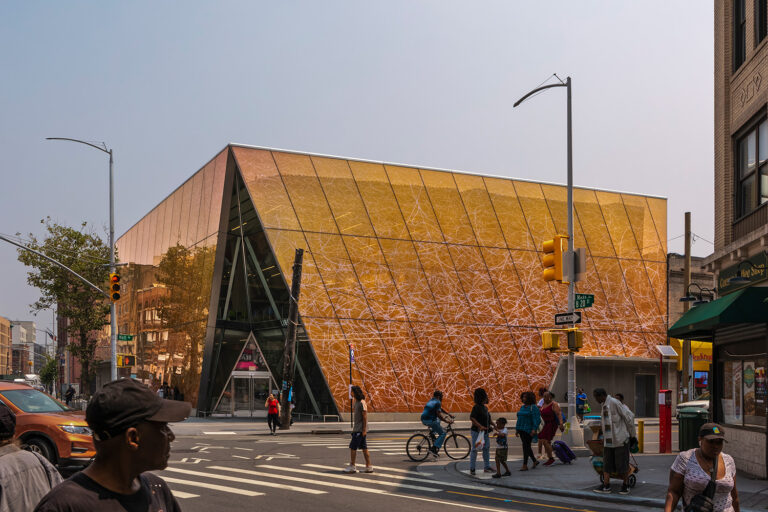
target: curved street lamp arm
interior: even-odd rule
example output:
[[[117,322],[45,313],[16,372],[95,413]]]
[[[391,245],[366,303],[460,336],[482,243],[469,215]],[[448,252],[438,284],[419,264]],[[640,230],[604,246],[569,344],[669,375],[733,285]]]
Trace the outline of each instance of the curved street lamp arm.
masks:
[[[107,149],[104,143],[104,147],[100,147],[94,144],[80,140],[76,139],[59,137],[47,137],[46,140],[55,140],[70,141],[80,143],[89,146],[106,153],[111,155],[111,150]]]
[[[91,287],[109,299],[109,295],[99,287],[92,283],[76,272],[68,267],[38,251],[11,240],[1,235],[0,234],[0,239],[18,247],[33,253],[51,262],[67,271],[75,276],[83,282]]]
[[[528,98],[534,94],[540,91],[551,88],[558,87],[567,87],[567,84],[551,84],[549,85],[543,86],[535,89],[529,92],[516,102],[514,103],[513,108],[519,105]]]

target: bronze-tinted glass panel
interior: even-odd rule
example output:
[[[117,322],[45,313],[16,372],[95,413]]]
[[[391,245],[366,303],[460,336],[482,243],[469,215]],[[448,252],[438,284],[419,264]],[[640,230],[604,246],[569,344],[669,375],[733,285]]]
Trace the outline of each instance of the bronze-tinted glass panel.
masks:
[[[597,191],[596,194],[617,255],[619,258],[640,259],[640,255],[634,233],[632,232],[624,205],[622,200],[620,194]]]
[[[593,306],[582,311],[583,318],[589,322],[590,327],[598,329],[607,329],[612,330],[616,328],[610,307],[610,301],[606,293],[602,279],[604,278],[599,273],[592,258],[589,255],[586,260],[587,268],[583,281],[577,283],[577,291],[580,293],[588,293],[594,295],[594,302]]]
[[[519,340],[513,338],[510,330],[505,326],[479,326],[478,328],[498,379],[498,386],[500,390],[499,403],[491,404],[493,410],[505,412],[518,410],[520,404],[519,397],[522,392],[529,389],[526,362],[519,357],[517,344]]]
[[[337,320],[328,318],[303,317],[302,320],[332,394],[335,399],[340,410],[349,412],[349,355],[347,342]],[[362,381],[356,365],[353,365],[353,383],[360,385],[369,394]]]
[[[624,260],[619,260],[622,268],[628,289],[631,290],[631,296],[635,309],[640,321],[639,330],[647,331],[652,330],[663,330],[663,323],[660,321],[666,312],[660,311],[647,273],[646,272],[644,262],[640,261]]]
[[[482,177],[459,174],[455,174],[454,177],[470,222],[478,243],[482,246],[495,247],[506,247],[503,235],[486,187]]]
[[[444,321],[450,323],[474,323],[474,319],[469,305],[462,289],[460,281],[452,263],[450,255],[445,245],[441,244],[421,242],[416,242],[415,245],[431,291],[440,310]]]
[[[369,400],[368,404],[378,411],[408,412],[408,407],[392,363],[387,353],[379,332],[374,322],[369,320],[357,320],[341,319],[340,322],[347,340],[355,346],[355,362],[365,385]]]
[[[542,191],[540,184],[534,183],[515,181],[514,184],[530,233],[534,240],[536,249],[540,251],[544,240],[551,239],[556,232],[550,212]]]
[[[530,232],[517,195],[513,181],[497,178],[484,178],[494,210],[498,219],[508,247],[513,249],[530,250],[537,250],[536,246]]]
[[[483,247],[482,252],[487,265],[489,273],[501,303],[505,319],[508,324],[516,326],[536,326],[532,315],[532,311],[527,301],[516,269],[509,252],[507,249],[487,248]]]
[[[329,158],[317,157],[312,157],[312,161],[340,232],[346,235],[353,235],[374,236],[373,230],[363,203],[352,175],[347,161]]]
[[[623,343],[625,351],[627,357],[648,357],[648,355],[652,353],[649,348],[649,344],[645,334],[638,332],[628,331],[621,333]]]
[[[191,178],[191,202],[189,219],[188,219],[186,235],[187,245],[193,245],[198,243],[201,239],[197,237],[198,229],[198,225],[200,221],[201,197],[204,171],[196,174]]]
[[[384,256],[391,271],[406,313],[410,319],[429,322],[440,322],[441,318],[427,280],[420,263],[419,257],[412,242],[379,238]]]
[[[289,153],[273,152],[273,156],[303,230],[308,231],[327,233],[337,233],[336,225],[309,156]]]
[[[649,279],[654,299],[658,309],[661,313],[655,322],[658,327],[652,330],[658,332],[666,333],[667,328],[665,320],[665,314],[667,310],[667,285],[666,262],[661,262],[645,261],[645,269]]]
[[[280,267],[279,269],[265,269],[265,278],[270,279],[276,273],[283,273],[288,287],[292,280],[292,270],[296,249],[301,248],[305,250],[302,268],[301,295],[299,301],[299,310],[302,316],[315,316],[333,318],[335,314],[328,297],[326,289],[318,272],[313,254],[308,249],[307,244],[302,232],[266,229],[266,233],[271,246]]]
[[[182,200],[181,215],[179,220],[178,233],[178,243],[184,246],[189,246],[189,240],[187,239],[188,225],[190,217],[192,184],[190,178],[182,187]]]
[[[197,240],[205,240],[212,232],[209,231],[209,225],[211,216],[221,215],[221,207],[213,208],[213,182],[216,164],[213,160],[205,168],[202,174],[202,184],[200,208],[200,212],[196,237]]]
[[[412,322],[412,327],[420,346],[433,380],[435,389],[441,390],[444,394],[443,407],[449,411],[469,411],[472,406],[472,389],[466,375],[456,356],[454,348],[450,341],[443,325],[439,323]]]
[[[467,246],[448,245],[459,278],[466,297],[470,305],[475,323],[488,324],[504,324],[505,320],[500,307],[500,303],[489,276],[488,271],[479,248]]]
[[[568,213],[567,204],[567,189],[561,186],[548,185],[542,184],[541,187],[547,202],[548,208],[552,215],[556,233],[568,235],[568,230],[567,217]],[[587,247],[585,237],[580,223],[578,218],[574,213],[574,248]]]
[[[252,200],[258,212],[263,226],[267,228],[300,229],[298,221],[271,152],[262,150],[232,147],[232,151]]]
[[[503,403],[501,389],[499,384],[501,377],[491,359],[486,342],[481,335],[477,326],[467,325],[446,324],[446,333],[454,348],[462,368],[470,380],[470,386],[473,390],[477,387],[482,387],[488,392],[490,404],[496,404]],[[498,410],[493,406],[491,410]]]
[[[225,191],[224,186],[229,151],[225,150],[218,155],[215,160],[215,172],[213,184],[213,194],[211,202],[211,214],[209,218],[208,234],[220,231],[220,226],[222,206]]]
[[[611,258],[597,258],[594,260],[598,272],[602,275],[611,277],[603,280],[603,285],[606,293],[609,306],[615,326],[621,332],[633,330],[639,331],[639,319],[634,306],[631,295],[626,286],[622,271],[618,260]]]
[[[460,244],[477,244],[472,228],[463,206],[462,201],[451,173],[435,171],[421,170],[421,175],[426,188],[433,208],[446,242]]]
[[[400,239],[409,239],[408,231],[404,223],[402,214],[383,166],[378,164],[350,161],[349,164],[377,236],[382,237]]]
[[[536,252],[511,250],[511,254],[526,296],[536,322],[537,326],[551,326],[555,312],[565,311],[560,309],[566,305],[562,302],[554,303],[553,293],[550,287],[541,277],[541,263]]]
[[[667,249],[667,202],[665,199],[651,198],[646,198],[646,199],[653,222],[659,238],[659,242],[662,248],[662,254],[666,259]]]
[[[171,194],[164,202],[166,205],[166,210],[163,218],[161,243],[158,253],[164,253],[171,244],[171,226],[176,204],[175,195]]]
[[[411,329],[408,323],[389,321],[378,321],[377,325],[383,342],[386,346],[389,357],[393,364],[398,380],[399,385],[402,390],[410,412],[421,412],[424,405],[431,395],[435,388],[424,357]]]
[[[443,236],[433,210],[428,193],[422,182],[421,175],[417,169],[394,166],[386,166],[386,171],[411,236],[413,240],[443,242]]]
[[[574,189],[574,206],[576,218],[585,235],[587,247],[592,256],[615,256],[615,252],[606,226],[602,211],[593,190],[578,189]]]
[[[549,388],[551,383],[550,379],[553,373],[556,363],[556,359],[548,354],[541,350],[541,342],[540,333],[538,329],[516,328],[512,328],[511,332],[516,344],[522,360],[525,361],[525,366],[527,377],[527,382],[518,382],[529,386],[526,390],[537,390],[541,387]],[[517,393],[514,399],[519,399],[519,393]]]
[[[626,194],[622,194],[621,197],[628,215],[629,220],[632,231],[637,240],[642,258],[646,260],[659,261],[665,261],[666,255],[662,251],[663,247],[658,238],[657,232],[646,201],[645,197]]]
[[[305,233],[312,256],[335,310],[336,315],[342,318],[353,318],[358,319],[371,318],[371,314],[345,247],[340,236],[317,233]]]
[[[374,238],[362,237],[352,237],[346,236],[343,240],[373,315],[375,319],[405,321],[407,318],[398,293],[386,262],[380,250],[378,240]]]

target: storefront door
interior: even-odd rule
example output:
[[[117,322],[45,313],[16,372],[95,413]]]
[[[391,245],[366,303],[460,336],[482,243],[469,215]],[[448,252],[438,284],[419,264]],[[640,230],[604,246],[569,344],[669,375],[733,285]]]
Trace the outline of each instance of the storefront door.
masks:
[[[271,380],[268,372],[258,372],[236,371],[232,373],[231,387],[232,385],[231,393],[234,398],[232,415],[237,416],[260,417],[266,417],[266,411],[264,404],[269,393]]]

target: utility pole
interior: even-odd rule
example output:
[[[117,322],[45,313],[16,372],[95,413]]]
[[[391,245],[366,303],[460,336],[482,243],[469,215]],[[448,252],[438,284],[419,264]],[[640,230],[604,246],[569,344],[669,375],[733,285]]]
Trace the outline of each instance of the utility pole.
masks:
[[[685,221],[684,268],[683,276],[684,280],[684,290],[687,295],[691,281],[691,212],[685,212],[684,223]],[[691,341],[688,339],[683,339],[682,347],[680,356],[681,360],[682,374],[681,382],[682,402],[690,400],[689,391],[689,386],[690,372],[689,363],[691,356]],[[683,302],[684,313],[688,311],[689,307],[689,302]]]
[[[298,304],[300,289],[303,254],[303,249],[296,249],[289,307],[289,312],[288,325],[284,350],[283,380],[281,394],[281,402],[282,406],[280,422],[281,423],[280,430],[286,430],[290,429],[291,412],[290,407],[290,401],[292,390],[295,366],[296,346],[296,339],[298,323]]]
[[[573,215],[573,177],[572,124],[572,83],[571,78],[567,77],[565,82],[539,87],[528,93],[515,103],[512,107],[516,107],[529,97],[538,92],[553,87],[566,87],[567,93],[567,196],[568,250],[567,254],[568,262],[568,296],[567,313],[573,315],[575,303],[575,265]],[[575,352],[569,351],[567,358],[568,368],[568,420],[572,426],[566,437],[569,445],[579,447],[584,446],[583,431],[578,427],[579,423],[575,408],[576,395],[576,367]]]

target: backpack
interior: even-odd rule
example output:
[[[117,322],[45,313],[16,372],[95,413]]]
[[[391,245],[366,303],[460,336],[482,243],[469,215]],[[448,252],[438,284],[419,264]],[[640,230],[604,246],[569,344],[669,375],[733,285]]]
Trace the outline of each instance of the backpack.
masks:
[[[558,458],[563,464],[569,464],[577,458],[568,445],[562,441],[556,441],[552,443],[552,447],[555,454]]]

